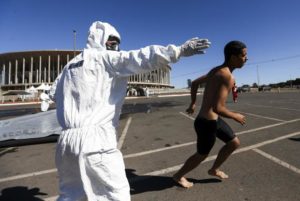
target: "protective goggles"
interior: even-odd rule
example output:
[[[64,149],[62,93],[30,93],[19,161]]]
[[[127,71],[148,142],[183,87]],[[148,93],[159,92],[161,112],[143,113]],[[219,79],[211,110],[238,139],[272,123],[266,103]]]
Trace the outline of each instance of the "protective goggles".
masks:
[[[106,49],[108,50],[115,51],[119,51],[120,50],[119,47],[119,43],[116,41],[107,41],[106,44]]]
[[[106,48],[107,50],[116,51],[120,51],[120,46],[119,48],[120,43],[120,39],[117,37],[113,36],[109,36],[109,37],[106,43]]]

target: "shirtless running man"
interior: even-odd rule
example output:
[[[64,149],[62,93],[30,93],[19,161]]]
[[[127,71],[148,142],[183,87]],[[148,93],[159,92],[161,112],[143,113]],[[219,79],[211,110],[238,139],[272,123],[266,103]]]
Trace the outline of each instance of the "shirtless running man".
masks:
[[[201,109],[194,123],[196,134],[197,132],[197,152],[188,158],[184,165],[181,168],[173,177],[176,182],[183,187],[188,188],[192,187],[193,183],[189,181],[183,176],[198,166],[202,161],[206,159],[215,142],[216,138],[217,137],[222,140],[225,144],[220,150],[216,159],[212,167],[208,172],[210,175],[219,177],[221,179],[225,179],[229,177],[219,169],[224,162],[239,146],[240,142],[228,124],[220,118],[220,116],[232,119],[243,125],[245,124],[245,117],[241,114],[230,111],[226,107],[226,100],[235,82],[232,73],[234,69],[242,67],[247,60],[247,49],[245,44],[239,41],[231,41],[225,46],[224,50],[225,60],[223,64],[214,68],[207,74],[198,78],[192,82],[191,91],[191,103],[186,112],[190,114],[194,114],[197,92],[198,88],[201,83],[206,83]]]

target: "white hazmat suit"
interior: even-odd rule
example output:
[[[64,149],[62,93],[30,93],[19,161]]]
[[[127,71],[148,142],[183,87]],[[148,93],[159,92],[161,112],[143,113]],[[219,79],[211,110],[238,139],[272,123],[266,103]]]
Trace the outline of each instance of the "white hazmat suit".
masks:
[[[47,111],[50,105],[50,103],[51,99],[50,99],[49,95],[44,92],[42,92],[40,96],[41,104],[41,111],[43,112]]]
[[[147,72],[159,68],[166,67],[169,63],[178,61],[180,55],[185,56],[202,53],[199,47],[186,46],[178,47],[174,45],[170,45],[165,47],[155,45],[146,47],[139,50],[127,51],[114,51],[106,50],[106,42],[110,36],[114,36],[120,39],[120,34],[109,24],[98,21],[93,23],[90,29],[86,48],[66,65],[60,75],[56,80],[50,92],[50,96],[56,101],[57,115],[58,121],[62,128],[62,133],[58,141],[56,155],[56,161],[59,177],[59,184],[60,192],[59,201],[70,201],[85,200],[94,201],[98,200],[105,201],[130,201],[129,185],[126,177],[124,164],[122,155],[117,148],[117,138],[116,128],[118,125],[121,108],[126,95],[127,79],[129,75]],[[206,39],[206,43],[202,41],[202,49],[209,47],[209,43]],[[190,52],[194,47],[194,52],[190,54]]]

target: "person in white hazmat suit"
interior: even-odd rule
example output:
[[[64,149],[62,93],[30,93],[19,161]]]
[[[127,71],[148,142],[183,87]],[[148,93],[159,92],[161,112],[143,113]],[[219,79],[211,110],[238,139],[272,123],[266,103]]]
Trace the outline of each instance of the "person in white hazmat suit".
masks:
[[[41,111],[43,112],[47,111],[50,105],[50,100],[51,100],[48,94],[44,92],[43,91],[40,95],[41,105]]]
[[[98,200],[105,201],[130,201],[130,195],[129,184],[126,177],[123,156],[117,148],[117,128],[122,105],[126,94],[127,80],[128,76],[151,71],[158,68],[164,68],[170,63],[177,62],[181,56],[190,56],[196,54],[203,54],[205,49],[210,46],[210,42],[206,39],[193,38],[181,46],[169,45],[165,47],[156,45],[148,46],[138,50],[126,51],[119,51],[121,37],[114,27],[107,23],[98,21],[91,24],[86,48],[66,65],[54,83],[50,95],[56,103],[58,121],[63,129],[58,141],[56,155],[56,165],[58,170],[60,195],[58,201],[70,201],[85,200],[94,201]]]

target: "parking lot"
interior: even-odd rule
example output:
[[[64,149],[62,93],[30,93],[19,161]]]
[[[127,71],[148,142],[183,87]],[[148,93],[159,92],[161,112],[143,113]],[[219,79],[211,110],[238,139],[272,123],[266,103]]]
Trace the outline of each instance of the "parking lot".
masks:
[[[123,109],[119,129],[119,138],[118,145],[124,156],[127,176],[130,182],[132,201],[198,201],[202,200],[213,201],[292,201],[299,200],[300,194],[300,96],[299,92],[287,93],[245,93],[239,94],[238,102],[234,103],[230,98],[226,103],[230,109],[245,114],[247,123],[244,127],[231,120],[225,119],[241,140],[241,146],[225,163],[222,168],[230,177],[226,180],[220,180],[207,174],[208,170],[212,164],[219,149],[223,145],[221,141],[217,141],[208,158],[198,167],[187,175],[187,178],[195,183],[194,187],[190,189],[184,189],[175,184],[172,179],[172,175],[177,171],[187,158],[196,151],[195,141],[196,137],[193,126],[193,121],[196,115],[188,116],[184,112],[190,101],[190,96],[158,97],[131,99],[126,100]],[[55,142],[0,148],[0,188],[1,192],[0,200],[36,201],[43,200],[48,201],[55,200],[58,195],[58,180],[54,162],[55,148]],[[202,96],[199,94],[197,104],[199,110]]]

